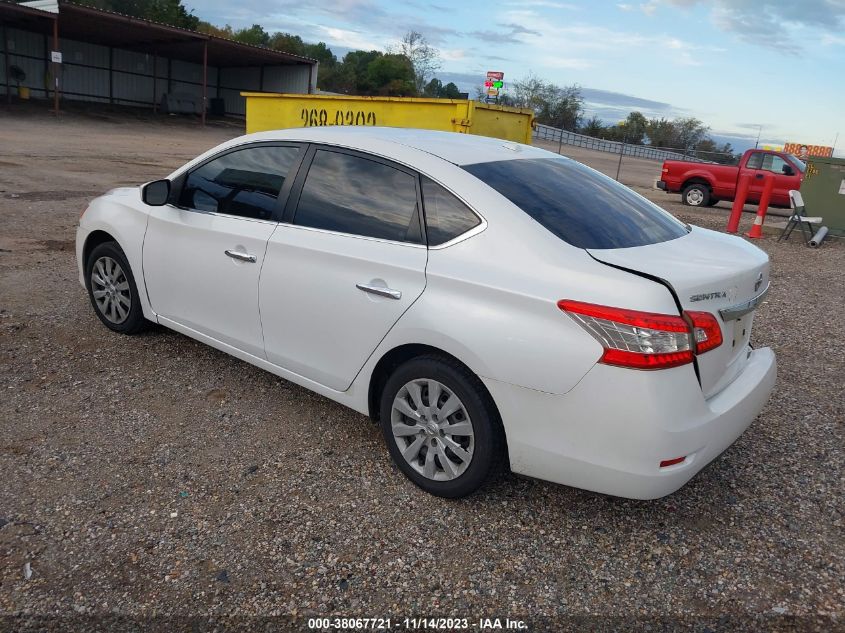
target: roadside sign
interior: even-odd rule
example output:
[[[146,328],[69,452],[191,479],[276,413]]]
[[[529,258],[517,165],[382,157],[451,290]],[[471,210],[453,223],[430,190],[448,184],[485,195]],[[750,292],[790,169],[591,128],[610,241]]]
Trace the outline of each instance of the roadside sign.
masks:
[[[61,64],[62,62],[62,53],[58,51],[51,51],[51,62]]]
[[[504,71],[487,71],[484,84],[486,91],[488,103],[491,97],[497,100],[501,91],[504,87],[504,81],[503,83]]]

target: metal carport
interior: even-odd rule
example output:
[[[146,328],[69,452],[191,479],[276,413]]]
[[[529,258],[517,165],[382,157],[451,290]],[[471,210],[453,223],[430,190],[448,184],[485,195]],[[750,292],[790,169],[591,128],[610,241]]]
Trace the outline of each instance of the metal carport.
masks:
[[[26,84],[36,97],[53,98],[56,112],[62,99],[157,107],[162,95],[180,92],[196,98],[201,119],[204,124],[210,95],[224,99],[226,114],[243,114],[242,91],[311,93],[316,90],[317,62],[308,58],[242,43],[60,0],[41,0],[19,4],[0,0],[0,52],[2,59],[0,86],[10,101],[13,87],[8,68],[15,64],[28,70]],[[51,51],[62,52],[61,64],[51,60]]]

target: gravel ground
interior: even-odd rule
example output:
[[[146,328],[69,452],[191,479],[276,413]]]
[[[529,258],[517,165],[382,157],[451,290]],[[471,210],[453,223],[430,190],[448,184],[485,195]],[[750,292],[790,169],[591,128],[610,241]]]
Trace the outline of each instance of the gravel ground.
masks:
[[[476,631],[482,617],[524,619],[531,630],[843,630],[845,543],[843,536],[843,378],[845,374],[844,245],[833,241],[816,250],[767,238],[755,242],[773,258],[773,291],[755,320],[753,343],[775,348],[780,368],[779,384],[765,410],[738,442],[679,492],[651,503],[623,500],[508,475],[472,498],[452,502],[430,497],[410,484],[392,464],[377,427],[359,414],[162,327],[135,338],[110,333],[98,322],[78,282],[72,249],[75,225],[87,199],[111,187],[159,177],[199,152],[238,133],[238,128],[220,124],[204,130],[178,119],[69,114],[58,124],[39,112],[0,111],[0,548],[0,630],[130,630],[286,629],[306,629],[308,616],[391,617],[394,625],[411,616],[464,616]],[[727,208],[692,212],[661,192],[641,189],[686,221],[716,229],[725,226]]]

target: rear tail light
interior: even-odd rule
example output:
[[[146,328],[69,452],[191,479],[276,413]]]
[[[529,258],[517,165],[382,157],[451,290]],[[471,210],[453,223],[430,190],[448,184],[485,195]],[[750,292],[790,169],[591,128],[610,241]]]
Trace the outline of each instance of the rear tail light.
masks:
[[[705,312],[696,312],[688,311],[684,313],[692,320],[696,354],[702,354],[721,345],[722,341],[722,334],[720,326],[716,319],[712,314]]]
[[[696,312],[687,314],[694,327],[684,318],[680,316],[643,312],[562,299],[557,305],[603,345],[604,351],[599,363],[639,369],[663,369],[691,363],[695,353],[702,353],[721,345],[721,332],[716,318],[707,313]]]

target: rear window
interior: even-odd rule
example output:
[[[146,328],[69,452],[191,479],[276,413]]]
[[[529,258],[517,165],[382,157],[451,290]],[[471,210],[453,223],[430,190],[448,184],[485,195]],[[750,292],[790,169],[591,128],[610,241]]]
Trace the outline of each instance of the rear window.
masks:
[[[675,239],[687,233],[686,226],[656,205],[604,175],[569,159],[544,158],[540,159],[518,159],[463,165],[464,169],[493,188],[558,237],[577,248],[610,249],[641,246]]]

